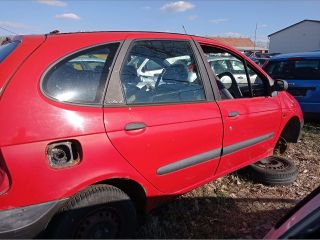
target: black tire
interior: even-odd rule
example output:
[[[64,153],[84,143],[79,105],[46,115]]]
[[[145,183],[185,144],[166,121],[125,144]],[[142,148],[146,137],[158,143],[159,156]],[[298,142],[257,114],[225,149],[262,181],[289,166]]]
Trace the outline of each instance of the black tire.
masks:
[[[296,180],[298,173],[297,167],[295,166],[293,162],[285,158],[276,156],[271,156],[255,163],[250,165],[241,171],[247,176],[255,181],[263,183],[269,185],[287,185],[292,183]]]
[[[60,213],[55,216],[49,225],[49,236],[55,238],[84,238],[88,239],[97,238],[129,238],[133,237],[137,224],[137,216],[135,207],[127,194],[115,187],[108,185],[93,185],[72,197],[62,209]]]

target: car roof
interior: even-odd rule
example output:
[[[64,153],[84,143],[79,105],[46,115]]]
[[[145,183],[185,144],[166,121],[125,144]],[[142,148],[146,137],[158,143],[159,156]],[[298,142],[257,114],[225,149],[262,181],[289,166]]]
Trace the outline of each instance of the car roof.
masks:
[[[73,37],[77,38],[77,37],[82,35],[87,36],[98,37],[104,35],[104,36],[109,35],[116,34],[119,36],[128,37],[132,36],[135,38],[142,38],[140,39],[147,38],[166,38],[190,40],[192,38],[193,38],[199,41],[208,41],[214,44],[223,46],[230,49],[236,49],[231,46],[223,43],[218,40],[203,36],[194,35],[190,34],[178,33],[168,32],[146,31],[92,31],[70,32],[64,32],[54,31],[47,34],[25,35],[17,35],[13,37],[15,38],[34,37],[39,37],[44,36],[48,38],[58,38]]]
[[[300,52],[294,53],[280,54],[275,56],[270,59],[271,61],[276,60],[274,61],[281,60],[288,60],[290,58],[297,58],[314,59],[320,59],[320,51],[315,51],[311,52]]]

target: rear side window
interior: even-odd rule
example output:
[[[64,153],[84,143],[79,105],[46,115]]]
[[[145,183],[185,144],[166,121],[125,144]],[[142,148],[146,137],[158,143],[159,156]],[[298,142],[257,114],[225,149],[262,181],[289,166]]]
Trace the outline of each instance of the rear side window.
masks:
[[[66,58],[52,67],[43,79],[41,87],[43,92],[49,97],[61,102],[81,104],[96,104],[101,103],[105,85],[109,70],[119,45],[119,43],[113,43],[107,45],[96,47],[77,53]]]
[[[288,80],[292,79],[297,80],[320,80],[320,60],[312,60],[302,59],[300,60],[275,61],[273,61],[269,62],[265,69],[266,71],[272,78],[277,79],[283,79]]]
[[[0,63],[8,56],[9,56],[12,51],[13,53],[13,50],[17,47],[20,42],[16,41],[12,42],[10,42],[6,44],[0,46]]]
[[[150,104],[169,103],[192,102],[205,101],[205,93],[202,81],[191,45],[188,41],[162,40],[147,40],[145,41],[136,41],[131,48],[121,69],[120,77],[127,104]]]

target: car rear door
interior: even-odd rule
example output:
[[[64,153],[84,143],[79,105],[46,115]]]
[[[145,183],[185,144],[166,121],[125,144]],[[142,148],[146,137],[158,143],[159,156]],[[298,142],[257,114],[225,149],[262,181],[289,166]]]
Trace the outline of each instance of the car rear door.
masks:
[[[213,95],[207,77],[203,72],[204,68],[199,57],[195,52],[195,45],[187,39],[169,39],[165,40],[147,39],[143,40],[127,40],[123,47],[112,74],[106,96],[104,111],[104,121],[107,134],[114,146],[127,161],[149,181],[161,191],[167,193],[179,192],[190,189],[210,178],[218,167],[222,143],[222,122],[219,107],[213,99]],[[190,57],[198,78],[194,83],[188,82],[188,67],[181,64],[167,65],[155,84],[138,88],[139,84],[142,80],[134,66],[129,63],[134,56],[142,56],[155,61],[161,65],[165,58],[186,55]]]
[[[252,66],[248,66],[246,61],[237,53],[232,50],[220,45],[215,45],[208,41],[199,39],[201,47],[204,53],[204,60],[208,58],[205,55],[210,55],[211,59],[222,55],[236,58],[242,65],[243,69],[246,69],[246,81],[239,80],[234,77],[237,86],[230,87],[229,89],[225,88],[224,89],[231,92],[233,96],[227,97],[217,102],[221,110],[224,126],[223,150],[220,164],[216,174],[221,175],[253,162],[261,159],[272,154],[276,143],[276,138],[279,130],[281,119],[281,110],[279,100],[277,96],[271,97],[268,79],[256,69]],[[208,64],[207,66],[208,70],[213,86],[217,86],[217,77]],[[218,86],[219,92],[223,91],[221,82]],[[252,79],[255,74],[257,75],[255,80]],[[237,94],[237,88],[240,91]]]

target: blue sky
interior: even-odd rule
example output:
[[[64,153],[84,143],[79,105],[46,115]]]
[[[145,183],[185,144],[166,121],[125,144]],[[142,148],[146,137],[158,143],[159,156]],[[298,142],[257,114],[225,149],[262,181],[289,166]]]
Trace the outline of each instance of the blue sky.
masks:
[[[260,0],[234,1],[229,0],[221,1],[214,0],[196,1],[165,1],[159,0],[145,1],[131,0],[133,1],[120,0],[116,1],[106,0],[23,0],[0,0],[0,35],[6,35],[11,34],[2,28],[21,34],[36,33],[47,33],[58,28],[61,32],[80,31],[113,30],[139,30],[183,32],[182,26],[183,24],[189,34],[202,35],[237,36],[249,37],[253,39],[256,24],[258,25],[257,34],[257,41],[266,40],[267,35],[304,19],[320,20],[320,1],[297,0],[293,1],[287,0],[279,1],[271,0],[258,1]]]

